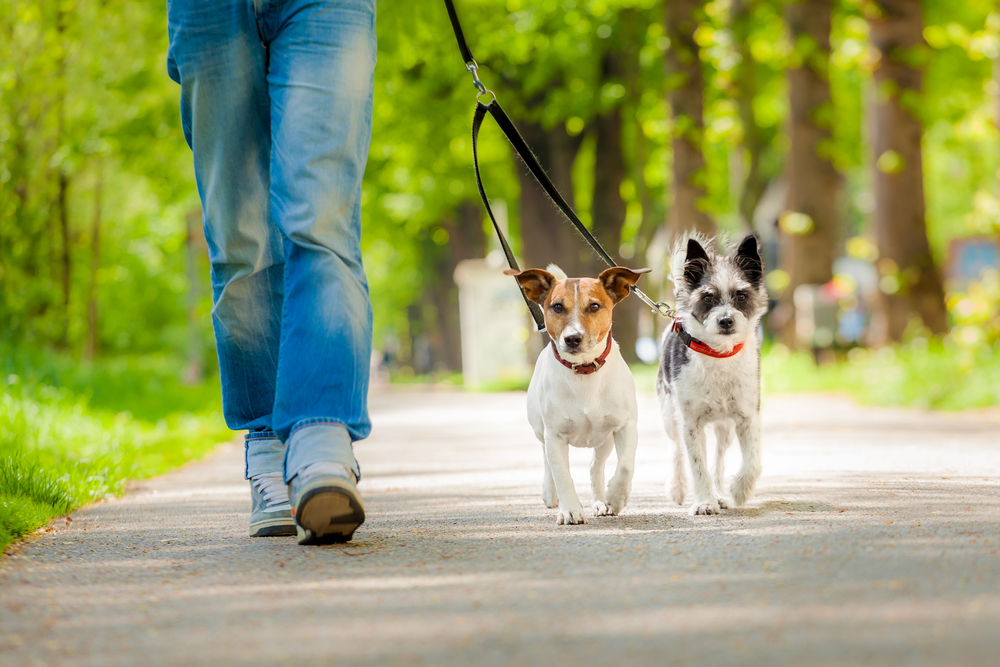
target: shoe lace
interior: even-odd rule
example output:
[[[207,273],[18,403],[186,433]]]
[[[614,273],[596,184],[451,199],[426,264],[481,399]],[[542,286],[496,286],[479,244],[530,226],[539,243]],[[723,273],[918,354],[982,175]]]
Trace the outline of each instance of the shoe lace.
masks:
[[[289,499],[286,485],[280,472],[266,473],[254,476],[252,482],[265,501],[266,508],[262,511],[269,512],[275,512],[290,509]]]

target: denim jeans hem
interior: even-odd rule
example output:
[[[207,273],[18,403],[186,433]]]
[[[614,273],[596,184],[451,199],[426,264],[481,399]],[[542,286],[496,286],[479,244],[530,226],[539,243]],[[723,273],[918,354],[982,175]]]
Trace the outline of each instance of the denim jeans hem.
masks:
[[[250,479],[257,475],[265,473],[282,472],[285,454],[285,447],[281,441],[274,436],[273,432],[253,432],[245,436],[245,479]],[[263,434],[266,433],[270,433],[269,437]]]
[[[284,467],[284,481],[289,484],[294,476],[303,468],[314,463],[325,462],[336,462],[342,464],[353,472],[356,480],[360,480],[360,468],[354,456],[350,434],[344,424],[327,418],[309,418],[293,426],[285,454]]]

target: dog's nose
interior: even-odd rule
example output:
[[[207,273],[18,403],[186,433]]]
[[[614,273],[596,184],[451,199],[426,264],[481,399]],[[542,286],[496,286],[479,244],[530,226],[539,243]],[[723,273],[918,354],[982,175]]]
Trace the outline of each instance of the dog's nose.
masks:
[[[733,328],[732,327],[734,323],[734,319],[730,316],[726,316],[719,319],[719,324],[720,328],[725,329]]]
[[[579,347],[582,342],[583,338],[581,334],[566,335],[563,340],[567,347],[575,349],[575,348]]]

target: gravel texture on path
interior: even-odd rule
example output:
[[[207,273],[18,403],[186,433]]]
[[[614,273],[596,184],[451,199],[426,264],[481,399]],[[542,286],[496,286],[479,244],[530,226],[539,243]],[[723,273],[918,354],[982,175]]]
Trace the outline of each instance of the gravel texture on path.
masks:
[[[292,538],[248,538],[249,497],[240,444],[227,444],[203,461],[141,484],[124,497],[95,504],[15,547],[0,562],[0,665],[546,665],[1000,665],[1000,418],[995,414],[944,414],[859,408],[842,399],[818,396],[770,398],[764,405],[764,474],[750,506],[711,517],[692,517],[667,501],[668,448],[653,397],[640,396],[640,436],[633,496],[622,516],[598,518],[583,526],[558,526],[539,498],[543,455],[526,422],[524,393],[385,392],[372,395],[373,436],[357,446],[369,519],[344,546],[299,547]],[[573,450],[574,479],[588,508],[588,451]],[[740,455],[733,446],[726,467],[734,472]]]

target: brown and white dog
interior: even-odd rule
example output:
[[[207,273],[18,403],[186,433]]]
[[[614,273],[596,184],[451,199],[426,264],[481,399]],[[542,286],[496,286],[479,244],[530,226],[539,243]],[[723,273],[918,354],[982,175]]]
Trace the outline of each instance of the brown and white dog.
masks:
[[[593,510],[595,516],[616,515],[624,508],[630,495],[637,440],[637,407],[634,380],[611,334],[613,307],[626,297],[641,275],[651,269],[632,270],[621,266],[607,269],[597,278],[556,278],[550,271],[562,272],[551,265],[548,270],[505,271],[516,278],[527,298],[542,307],[551,344],[539,354],[527,394],[529,423],[543,446],[545,469],[541,494],[547,508],[558,507],[557,524],[582,524],[587,522],[571,476],[568,454],[569,445],[594,449],[590,470]],[[605,464],[614,446],[617,452],[616,471],[605,491]]]

